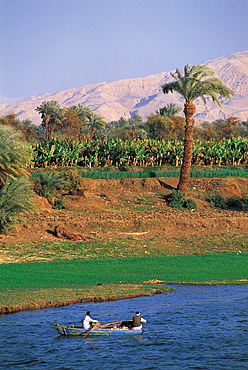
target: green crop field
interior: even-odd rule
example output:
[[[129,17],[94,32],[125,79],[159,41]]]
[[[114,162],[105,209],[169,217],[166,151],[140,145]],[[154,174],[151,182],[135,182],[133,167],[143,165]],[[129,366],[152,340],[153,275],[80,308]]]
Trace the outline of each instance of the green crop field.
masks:
[[[248,272],[248,253],[225,253],[223,254],[159,257],[119,258],[113,259],[91,260],[64,260],[48,262],[13,264],[8,264],[0,265],[0,269],[1,289],[29,288],[54,288],[75,286],[79,286],[83,284],[103,284],[116,283],[120,281],[125,281],[131,283],[138,283],[148,279],[158,279],[174,283],[188,283],[221,282],[240,283],[240,280],[247,278]]]
[[[47,302],[56,301],[56,305],[61,302],[75,303],[81,299],[85,298],[93,300],[96,296],[106,300],[114,295],[116,299],[125,293],[127,296],[149,294],[149,290],[154,292],[159,291],[159,284],[146,284],[145,281],[160,280],[166,283],[209,284],[248,284],[248,253],[237,253],[229,253],[205,255],[197,255],[162,257],[145,257],[87,260],[62,260],[49,262],[8,264],[0,265],[0,308],[3,313],[5,306],[17,307],[16,310],[20,309],[39,308],[48,306]]]

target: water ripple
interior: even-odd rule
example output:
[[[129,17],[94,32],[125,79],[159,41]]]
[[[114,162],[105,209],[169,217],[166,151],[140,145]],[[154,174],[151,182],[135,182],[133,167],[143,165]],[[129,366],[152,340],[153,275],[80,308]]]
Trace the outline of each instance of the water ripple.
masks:
[[[0,338],[0,369],[54,369],[69,370],[76,369],[95,370],[107,368],[111,370],[147,370],[151,369],[162,370],[189,370],[193,369],[216,370],[248,370],[247,345],[247,286],[224,286],[220,287],[190,286],[176,286],[176,290],[169,294],[162,294],[151,297],[143,297],[111,302],[80,304],[64,307],[24,312],[8,315],[0,315],[0,322],[3,333]],[[131,318],[138,309],[147,320],[142,335],[127,337],[67,337],[57,336],[49,324],[56,320],[62,322],[78,324],[87,310],[91,311],[93,316],[100,319],[104,322],[109,322],[121,319],[127,320]]]

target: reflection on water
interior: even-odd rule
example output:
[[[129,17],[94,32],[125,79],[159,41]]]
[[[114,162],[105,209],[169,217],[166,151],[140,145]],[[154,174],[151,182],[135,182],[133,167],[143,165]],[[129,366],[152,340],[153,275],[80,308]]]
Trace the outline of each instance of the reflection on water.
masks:
[[[0,321],[2,332],[0,339],[0,369],[105,369],[111,370],[118,369],[163,369],[174,370],[191,369],[232,370],[248,369],[247,332],[247,324],[248,290],[246,285],[241,286],[176,286],[176,290],[169,294],[161,294],[150,297],[142,297],[111,302],[80,304],[65,307],[24,312],[8,315],[0,315]],[[79,324],[81,319],[85,314],[86,310],[90,310],[93,318],[100,319],[103,323],[130,319],[138,309],[146,320],[143,334],[135,336],[101,337],[66,337],[58,336],[50,326],[53,321],[68,323]]]

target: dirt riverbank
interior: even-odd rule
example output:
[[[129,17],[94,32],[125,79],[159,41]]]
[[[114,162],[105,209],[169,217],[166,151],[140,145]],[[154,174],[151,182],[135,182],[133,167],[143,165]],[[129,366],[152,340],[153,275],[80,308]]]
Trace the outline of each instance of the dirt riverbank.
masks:
[[[141,179],[109,180],[97,180],[85,179],[81,192],[63,195],[65,209],[59,210],[52,209],[51,205],[43,198],[35,196],[36,211],[25,218],[25,222],[9,235],[0,235],[0,246],[2,246],[1,263],[15,262],[8,259],[8,253],[4,252],[8,245],[28,243],[65,241],[72,240],[90,241],[103,240],[113,240],[117,238],[130,238],[140,240],[156,238],[158,243],[158,248],[163,246],[171,253],[169,241],[175,238],[191,238],[206,235],[241,235],[248,234],[248,213],[240,211],[213,209],[205,198],[217,193],[226,199],[233,197],[243,197],[248,195],[248,179],[238,178],[230,178],[226,179],[191,179],[189,188],[184,198],[191,198],[197,203],[197,210],[174,210],[167,206],[165,196],[170,193],[177,183],[177,179]],[[54,232],[56,226],[71,233],[71,239],[61,233],[56,236]]]

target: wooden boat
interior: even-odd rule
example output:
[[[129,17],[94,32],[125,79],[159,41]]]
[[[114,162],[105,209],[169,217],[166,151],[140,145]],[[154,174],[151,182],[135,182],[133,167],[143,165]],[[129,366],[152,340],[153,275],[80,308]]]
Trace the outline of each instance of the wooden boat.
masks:
[[[105,324],[105,325],[96,324],[89,330],[85,330],[84,328],[76,327],[73,325],[65,325],[57,323],[51,324],[52,327],[60,334],[66,336],[81,336],[85,337],[89,335],[91,336],[94,335],[134,335],[141,334],[143,329],[139,330],[131,329],[128,326],[120,327],[121,322],[120,321],[118,322]]]

